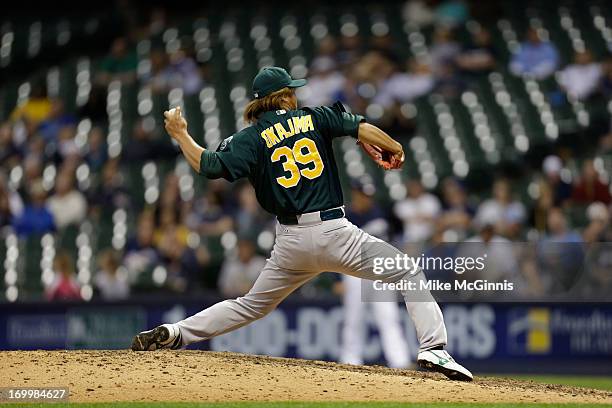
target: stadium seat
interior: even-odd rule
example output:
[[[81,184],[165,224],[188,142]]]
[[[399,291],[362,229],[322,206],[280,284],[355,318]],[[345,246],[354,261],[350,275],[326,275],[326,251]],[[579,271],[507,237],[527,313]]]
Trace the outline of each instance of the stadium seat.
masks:
[[[57,248],[67,251],[73,259],[77,260],[77,245],[76,240],[79,233],[79,227],[75,225],[70,225],[61,230],[57,234]]]
[[[38,235],[34,235],[20,240],[20,245],[19,252],[21,259],[22,268],[18,280],[18,287],[20,291],[29,296],[40,296],[43,289],[43,284],[41,278],[41,262],[43,251],[41,242],[42,236]]]

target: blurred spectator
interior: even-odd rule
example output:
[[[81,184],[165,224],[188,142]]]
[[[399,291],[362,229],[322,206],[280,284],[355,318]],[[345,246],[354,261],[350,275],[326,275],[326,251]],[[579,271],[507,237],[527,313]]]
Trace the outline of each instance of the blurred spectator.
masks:
[[[429,26],[434,22],[434,13],[430,6],[431,1],[419,0],[407,0],[402,9],[402,15],[403,19],[412,25],[416,26],[417,28]]]
[[[180,49],[170,55],[170,63],[165,70],[165,75],[167,79],[167,84],[169,89],[178,88],[182,88],[186,95],[192,95],[199,92],[202,86],[202,80],[199,68],[191,57],[187,53],[184,49]]]
[[[399,65],[401,62],[400,55],[403,55],[403,51],[394,38],[388,31],[387,33],[380,35],[375,35],[370,37],[368,47],[369,49],[380,53],[385,56],[385,58],[392,62],[393,65]]]
[[[584,294],[592,301],[594,293],[602,294],[605,298],[609,295],[612,288],[612,275],[610,272],[612,269],[612,245],[609,244],[612,239],[612,231],[610,228],[610,216],[609,209],[603,204],[599,202],[594,202],[587,209],[587,215],[590,222],[583,232],[583,238],[585,242],[589,244],[587,248],[588,252],[589,270],[589,286]]]
[[[90,194],[89,201],[96,213],[105,213],[109,214],[113,212],[115,208],[127,208],[130,203],[130,197],[123,183],[123,175],[120,171],[118,159],[113,159],[106,162],[103,168],[101,180],[100,184],[95,187]]]
[[[368,87],[375,86],[373,87],[379,86],[392,74],[395,68],[391,60],[383,53],[379,51],[372,50],[363,55],[354,67],[354,73],[356,78],[359,83],[364,84]],[[361,89],[360,92],[364,98],[371,98],[375,94],[367,90]]]
[[[27,237],[34,234],[42,234],[56,230],[52,214],[46,206],[46,202],[47,194],[40,180],[37,180],[29,186],[29,200],[21,214],[13,219],[13,225],[17,234],[24,237]]]
[[[495,67],[496,61],[496,53],[491,40],[491,34],[486,28],[479,28],[473,35],[472,43],[463,49],[461,53],[455,60],[458,68],[465,74],[472,75],[481,74],[489,72]]]
[[[143,76],[142,81],[149,86],[154,93],[160,93],[168,91],[167,79],[165,75],[165,71],[169,63],[168,56],[163,48],[155,48],[149,53],[150,68],[149,72]]]
[[[195,244],[190,244],[190,236],[194,236],[184,222],[188,209],[186,203],[181,200],[178,175],[171,173],[166,176],[156,212],[158,216],[158,227],[154,233],[154,242],[169,272],[166,284],[172,289],[180,292],[195,289],[191,281],[198,279],[204,267],[208,264],[210,256],[207,250],[202,246],[195,248]]]
[[[313,66],[317,64],[317,60],[320,59],[330,58],[336,63],[338,63],[338,45],[336,39],[329,35],[327,35],[317,42],[317,48],[316,55],[312,61]]]
[[[234,212],[231,203],[229,203],[230,195],[226,192],[227,184],[220,180],[213,180],[208,182],[205,196],[196,202],[193,210],[189,217],[188,225],[197,230],[205,237],[213,236],[214,237],[219,237],[225,232],[232,230],[234,224],[233,215]]]
[[[381,105],[385,108],[389,108],[395,103],[401,104],[415,99],[430,92],[434,85],[434,79],[432,75],[430,67],[426,64],[415,59],[410,59],[407,64],[407,72],[398,69],[387,79],[383,83],[373,101]]]
[[[34,128],[35,128],[42,122],[49,118],[52,112],[52,105],[51,101],[47,96],[46,87],[41,83],[35,83],[32,87],[29,97],[23,104],[17,106],[10,114],[10,121],[24,120],[26,122]]]
[[[446,27],[438,27],[433,35],[432,45],[430,49],[430,56],[434,75],[439,76],[443,73],[446,65],[454,65],[455,60],[459,55],[461,51],[461,46],[455,41],[453,31]]]
[[[101,127],[96,126],[91,129],[89,133],[88,142],[86,146],[86,151],[84,159],[89,166],[91,171],[95,173],[101,170],[108,159],[108,152],[105,134]]]
[[[56,254],[53,264],[54,274],[54,279],[45,289],[45,297],[51,301],[74,301],[83,300],[80,291],[80,286],[75,276],[74,269],[74,263],[70,256],[65,251],[61,251]]]
[[[436,92],[440,93],[448,98],[453,98],[458,96],[465,88],[465,83],[459,75],[457,71],[456,59],[459,55],[461,50],[459,44],[455,41],[453,33],[449,28],[443,27],[438,27],[434,34],[433,43],[430,52],[430,56],[434,75],[436,80],[435,85]]]
[[[240,236],[250,232],[263,230],[265,228],[272,218],[267,213],[262,210],[256,198],[255,191],[251,185],[247,183],[243,183],[237,190],[238,200],[238,209],[235,215],[235,230]]]
[[[545,181],[541,181],[538,185],[538,196],[532,210],[530,222],[538,232],[543,233],[547,230],[548,214],[550,211],[556,204],[554,198],[553,189],[551,185]]]
[[[592,243],[600,241],[605,242],[609,242],[609,236],[606,236],[607,228],[609,226],[610,216],[608,208],[602,202],[594,202],[588,206],[586,211],[589,224],[585,228],[582,235],[585,242]]]
[[[130,288],[127,274],[121,267],[119,255],[111,249],[107,249],[100,253],[98,261],[99,269],[94,278],[93,282],[95,287],[102,299],[112,301],[127,299],[130,292]]]
[[[9,185],[6,176],[0,172],[0,228],[12,224],[13,218],[20,216],[23,211],[23,202],[18,192],[12,190]]]
[[[163,7],[159,6],[154,6],[151,11],[149,24],[148,29],[148,34],[151,36],[155,36],[161,34],[167,25],[167,12]]]
[[[346,79],[345,86],[339,94],[339,100],[350,107],[353,111],[362,111],[366,109],[368,102],[359,92],[359,88],[362,84],[360,79],[357,74],[356,69],[348,69],[346,72]],[[373,90],[371,97],[375,92],[374,87],[370,84],[366,86],[369,90]]]
[[[77,145],[75,141],[76,130],[74,126],[65,126],[61,128],[60,127],[58,135],[57,152],[59,155],[61,161],[68,159],[74,160],[78,158],[80,154],[80,150]]]
[[[87,211],[87,202],[82,193],[75,188],[75,183],[74,176],[69,168],[61,171],[56,180],[55,193],[48,199],[47,203],[49,210],[52,214],[57,228],[62,229],[69,225],[77,225],[85,218]]]
[[[0,185],[0,229],[11,224],[13,216],[10,206],[9,201],[8,191],[7,191],[5,186]]]
[[[572,187],[570,183],[562,177],[563,164],[560,158],[554,155],[549,155],[543,160],[542,168],[546,181],[552,190],[554,203],[557,206],[566,204],[567,200],[571,197],[572,191]]]
[[[491,282],[502,282],[505,280],[512,282],[516,285],[515,290],[519,290],[519,284],[522,286],[521,282],[520,271],[513,245],[509,240],[495,233],[495,227],[491,224],[486,224],[481,227],[477,235],[469,238],[462,245],[457,257],[469,257],[476,258],[481,257],[486,253],[486,259],[485,268],[481,270],[475,268],[466,272],[465,278],[471,281],[478,279],[485,279]]]
[[[182,265],[183,257],[188,249],[187,243],[189,232],[188,228],[177,219],[177,213],[174,208],[166,207],[161,210],[160,217],[160,222],[153,235],[153,242],[156,248],[168,270],[167,286],[174,291],[183,292],[187,289],[187,282],[183,273]]]
[[[361,38],[357,35],[347,36],[349,35],[342,35],[340,38],[340,45],[339,49],[336,54],[336,58],[341,68],[351,68],[353,64],[358,62],[363,53],[362,44]]]
[[[610,186],[601,180],[592,159],[588,159],[583,162],[581,176],[573,186],[571,201],[580,204],[589,204],[595,201],[601,202],[607,205],[611,203]]]
[[[196,292],[203,287],[217,289],[217,274],[218,270],[212,268],[208,269],[211,264],[212,257],[206,245],[199,245],[194,248],[188,237],[188,243],[189,247],[184,251],[180,260],[180,271],[175,271],[177,282],[185,281],[186,285],[185,292]],[[193,232],[190,237],[197,236]],[[170,279],[174,278],[171,274]]]
[[[481,228],[486,225],[494,225],[496,233],[509,238],[513,238],[518,234],[526,216],[524,205],[519,201],[514,200],[511,193],[511,186],[508,180],[504,179],[497,179],[493,185],[493,197],[481,203],[477,211],[475,219],[476,226]]]
[[[299,89],[298,97],[303,105],[312,107],[317,106],[329,105],[337,100],[338,96],[345,84],[345,78],[343,74],[337,70],[335,61],[330,56],[320,56],[315,59],[312,64],[310,70],[312,74],[308,79],[307,85]]]
[[[537,260],[541,273],[544,277],[544,281],[549,293],[555,293],[561,291],[567,291],[573,286],[585,269],[583,248],[582,246],[583,240],[579,233],[568,228],[567,221],[561,209],[557,208],[552,208],[548,215],[548,234],[537,244]]]
[[[604,74],[602,88],[604,95],[609,99],[612,95],[612,57],[608,56],[602,64],[603,74]]]
[[[435,18],[437,24],[453,27],[463,24],[469,17],[469,11],[465,2],[461,0],[444,0],[435,8]]]
[[[544,241],[553,242],[582,242],[582,238],[576,231],[570,230],[565,216],[562,210],[558,207],[554,207],[549,211],[547,224],[548,228],[548,233]]]
[[[161,217],[161,213],[165,210],[170,210],[175,213],[176,217],[182,218],[182,203],[180,196],[179,178],[175,173],[171,172],[165,176],[163,183],[156,212],[158,224],[160,223]]]
[[[596,301],[596,296],[598,295],[607,300],[612,289],[612,274],[609,273],[612,268],[612,249],[608,243],[598,243],[593,245],[589,255],[590,265],[589,276],[589,286],[583,294],[583,298],[588,298],[590,302]]]
[[[175,51],[168,57],[163,50],[158,50],[151,52],[151,74],[148,78],[144,78],[145,82],[151,85],[154,92],[165,93],[175,88],[181,88],[186,95],[192,95],[200,91],[202,84],[201,74],[199,68],[193,59],[183,49]]]
[[[435,86],[435,91],[448,99],[458,98],[466,88],[467,84],[456,70],[454,64],[443,64],[439,69],[437,74]]]
[[[42,178],[43,168],[43,164],[42,157],[34,154],[29,154],[26,158],[23,165],[24,169],[24,179],[22,185],[28,188],[34,183],[38,181]]]
[[[113,42],[111,46],[110,52],[102,61],[100,65],[100,71],[96,79],[97,83],[105,86],[114,80],[118,80],[123,83],[132,83],[136,78],[136,70],[138,62],[136,54],[129,49],[128,40],[124,37],[118,37]]]
[[[51,103],[51,110],[48,118],[40,123],[38,130],[38,132],[47,143],[58,142],[60,132],[62,128],[75,126],[77,122],[75,116],[66,112],[65,109],[64,102],[60,99],[54,99]]]
[[[593,57],[590,51],[586,50],[581,52],[576,52],[574,56],[574,63],[567,66],[559,73],[559,83],[569,96],[575,99],[584,100],[595,93],[601,84],[603,76],[603,72],[602,65],[593,61]]]
[[[6,168],[11,168],[19,163],[20,156],[21,154],[14,141],[11,126],[8,122],[0,124],[0,163],[4,166],[9,166]]]
[[[134,125],[131,136],[125,145],[121,157],[124,162],[130,164],[152,160],[153,161],[172,158],[176,157],[178,153],[177,149],[172,145],[168,138],[159,139],[155,139],[153,135],[153,129],[148,128],[148,123],[142,120],[138,120]]]
[[[453,244],[448,244],[448,242],[455,242],[458,240],[445,240],[445,230],[438,224],[436,224],[433,234],[422,252],[420,253],[416,251],[417,256],[423,253],[426,258],[433,258],[448,259],[456,256],[457,246]],[[434,262],[433,265],[427,265],[427,268],[423,268],[426,274],[428,280],[439,280],[443,282],[454,282],[457,277],[455,271],[448,268],[444,268],[444,265]]]
[[[168,253],[174,251],[174,245],[176,244],[180,245],[181,249],[185,247],[187,242],[187,238],[189,231],[185,226],[178,223],[178,211],[173,207],[161,207],[159,215],[159,222],[154,233],[153,240],[158,249],[163,254],[166,249]]]
[[[529,28],[526,35],[526,40],[520,46],[518,50],[513,56],[510,63],[510,70],[516,75],[531,75],[538,79],[543,79],[551,75],[557,68],[559,64],[559,54],[555,45],[547,41],[542,41],[537,30],[533,28]]]
[[[157,250],[154,245],[154,235],[155,227],[153,215],[150,211],[145,211],[140,214],[137,226],[136,235],[128,239],[125,250],[124,264],[127,268],[130,276],[130,280],[135,280],[140,273],[153,268],[159,261],[159,255]]]
[[[41,161],[47,161],[49,155],[47,151],[45,141],[41,137],[37,135],[32,135],[29,139],[24,151],[26,159],[34,158]]]
[[[443,210],[441,215],[438,220],[438,227],[443,231],[445,231],[444,235],[448,240],[457,241],[465,239],[473,217],[475,213],[475,209],[468,203],[466,193],[464,187],[456,180],[452,178],[446,178],[442,184]]]
[[[356,62],[347,68],[347,75],[344,88],[339,94],[339,99],[344,102],[354,110],[364,112],[369,104],[370,100],[377,94],[377,88],[382,87],[384,83],[395,70],[394,64],[386,57],[384,53],[377,51],[369,51]]]
[[[406,244],[419,244],[428,240],[431,236],[434,230],[434,223],[441,210],[441,206],[437,197],[432,194],[427,192],[420,181],[421,180],[414,179],[407,181],[407,198],[396,203],[393,210],[395,214],[403,223],[404,232],[403,239]]]
[[[243,295],[251,288],[265,264],[265,258],[256,254],[256,246],[254,240],[242,236],[238,241],[235,253],[223,263],[219,278],[218,285],[221,292],[225,297],[235,297]]]
[[[373,196],[375,192],[375,188],[373,184],[366,183],[362,183],[358,181],[353,181],[351,185],[351,200],[346,212],[347,219],[368,233],[381,239],[388,241],[389,237],[389,225],[383,210],[374,200]]]

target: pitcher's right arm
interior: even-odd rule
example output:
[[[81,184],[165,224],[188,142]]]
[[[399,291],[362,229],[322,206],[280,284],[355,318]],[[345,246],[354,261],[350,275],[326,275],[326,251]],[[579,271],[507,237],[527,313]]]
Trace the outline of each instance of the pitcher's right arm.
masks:
[[[168,133],[179,145],[181,150],[187,161],[194,170],[210,179],[216,179],[224,176],[225,171],[221,162],[215,153],[200,146],[189,134],[187,130],[187,123],[185,119],[182,115],[181,108],[177,107],[168,111],[164,112],[165,120],[165,128]]]

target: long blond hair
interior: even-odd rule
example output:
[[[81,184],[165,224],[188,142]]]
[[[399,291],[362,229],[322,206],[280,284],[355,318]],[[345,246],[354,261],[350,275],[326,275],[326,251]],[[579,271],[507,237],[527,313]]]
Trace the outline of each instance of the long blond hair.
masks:
[[[244,120],[248,123],[254,123],[262,113],[269,111],[283,109],[288,110],[295,109],[293,102],[295,92],[292,88],[286,87],[259,99],[252,100],[246,107],[244,113]]]

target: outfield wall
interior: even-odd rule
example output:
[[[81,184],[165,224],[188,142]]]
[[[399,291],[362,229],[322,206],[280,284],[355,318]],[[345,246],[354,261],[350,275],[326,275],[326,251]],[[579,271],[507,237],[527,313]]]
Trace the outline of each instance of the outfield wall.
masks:
[[[507,304],[474,304],[443,304],[449,339],[448,349],[454,356],[476,371],[485,372],[525,372],[609,374],[612,361],[612,304]],[[0,350],[27,349],[76,349],[127,348],[134,333],[162,322],[176,321],[199,310],[215,301],[183,300],[179,301],[168,299],[157,302],[64,304],[53,303],[0,304]],[[301,301],[289,299],[267,317],[251,325],[201,344],[194,348],[243,352],[247,353],[337,361],[340,352],[343,309],[336,301]],[[365,362],[385,364],[372,313],[368,313],[366,319]],[[402,313],[413,358],[417,349],[416,338],[407,313]]]

